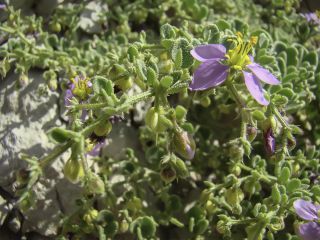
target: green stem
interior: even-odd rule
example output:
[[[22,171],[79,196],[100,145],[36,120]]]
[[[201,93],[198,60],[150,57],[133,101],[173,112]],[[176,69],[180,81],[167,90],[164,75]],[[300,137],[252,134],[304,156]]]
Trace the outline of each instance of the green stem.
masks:
[[[239,94],[233,83],[232,83],[229,81],[227,81],[227,87],[229,91],[230,91],[232,95],[235,99],[238,104],[241,108],[246,108],[246,105],[244,101],[240,95]]]
[[[273,104],[272,107],[271,105],[272,109],[273,112],[276,116],[279,121],[283,127],[283,128],[291,130],[290,129],[290,128],[287,123],[282,116],[278,110]]]
[[[54,148],[50,154],[43,158],[39,160],[39,165],[42,169],[52,162],[53,161],[60,155],[68,149],[72,145],[72,141],[71,140],[69,141],[63,145],[60,145]]]

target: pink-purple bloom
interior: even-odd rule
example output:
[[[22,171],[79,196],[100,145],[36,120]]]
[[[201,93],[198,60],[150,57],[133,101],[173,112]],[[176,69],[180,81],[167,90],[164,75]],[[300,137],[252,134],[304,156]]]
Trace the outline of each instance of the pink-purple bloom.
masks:
[[[303,240],[313,240],[320,239],[320,222],[319,224],[320,219],[319,217],[320,205],[314,204],[312,202],[303,200],[304,199],[299,199],[294,202],[294,207],[296,212],[299,216],[301,218],[309,222],[300,225],[299,228],[299,234]]]
[[[239,45],[233,50],[226,51],[226,48],[220,44],[210,44],[198,46],[191,50],[191,54],[194,58],[202,63],[196,70],[194,73],[192,82],[189,87],[192,90],[204,90],[218,86],[226,81],[231,68],[233,61],[242,72],[247,89],[255,100],[262,105],[268,105],[269,103],[264,96],[263,90],[260,83],[262,81],[268,84],[275,85],[280,84],[279,80],[267,70],[258,64],[254,62],[252,57],[248,58],[247,54],[250,50],[252,46],[239,40]]]

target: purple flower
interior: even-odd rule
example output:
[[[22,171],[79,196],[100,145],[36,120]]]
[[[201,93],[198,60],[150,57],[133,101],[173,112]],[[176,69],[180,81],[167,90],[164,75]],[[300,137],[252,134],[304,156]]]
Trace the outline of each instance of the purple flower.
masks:
[[[107,142],[106,137],[104,136],[98,136],[94,133],[92,133],[89,138],[87,144],[87,152],[86,154],[94,157],[99,156],[102,149],[106,146]]]
[[[6,5],[4,4],[0,4],[0,10],[7,8],[6,7]]]
[[[275,151],[275,139],[274,137],[272,128],[271,127],[267,129],[268,130],[263,133],[264,140],[264,144],[266,151],[269,155],[272,155]]]
[[[316,25],[320,25],[320,19],[317,13],[315,12],[308,12],[310,13],[306,13],[302,14],[303,18],[304,16],[306,20],[312,24]]]
[[[69,84],[68,88],[66,91],[64,99],[65,105],[66,106],[70,106],[71,104],[71,100],[74,96],[76,98],[81,102],[85,102],[91,93],[92,91],[92,85],[91,81],[87,78],[81,75],[78,75],[71,79],[71,84]],[[81,118],[84,121],[87,115],[87,110],[83,109],[82,111]]]
[[[320,225],[318,222],[320,219],[318,215],[318,213],[320,210],[320,205],[313,204],[312,202],[307,201],[300,199],[299,199],[294,202],[294,207],[297,214],[303,219],[310,222],[303,224],[302,223],[299,227],[299,235],[305,240],[311,240],[320,239]]]
[[[245,84],[250,93],[259,104],[268,105],[269,103],[264,96],[260,81],[262,81],[268,84],[275,85],[280,84],[279,80],[267,70],[258,64],[254,62],[252,57],[248,55],[253,46],[257,42],[257,37],[252,37],[250,41],[243,43],[242,36],[239,32],[238,34],[236,48],[230,50],[227,52],[225,47],[220,44],[211,44],[198,46],[191,50],[191,55],[196,59],[202,63],[195,71],[192,82],[189,87],[192,90],[205,90],[219,85],[226,81],[231,67],[234,69],[241,71],[244,77]]]

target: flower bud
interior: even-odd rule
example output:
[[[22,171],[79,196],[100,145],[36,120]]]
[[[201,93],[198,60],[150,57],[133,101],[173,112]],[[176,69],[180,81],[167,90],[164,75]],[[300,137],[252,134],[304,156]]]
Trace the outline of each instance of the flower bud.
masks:
[[[129,228],[129,224],[128,224],[127,220],[123,219],[120,224],[119,229],[120,232],[123,233],[127,232]]]
[[[129,89],[133,86],[133,81],[132,77],[123,77],[121,78],[116,81],[115,80],[115,85],[116,85],[123,91],[125,91]]]
[[[251,142],[256,138],[257,134],[257,128],[253,126],[249,126],[251,125],[247,126],[247,138],[249,141],[250,142]]]
[[[64,167],[64,174],[66,178],[72,182],[76,182],[81,178],[84,176],[84,169],[82,163],[77,159],[70,158],[66,163]]]
[[[94,209],[91,209],[89,210],[84,214],[83,219],[87,224],[92,224],[95,219],[96,219],[98,215],[98,211]]]
[[[29,79],[27,75],[23,73],[21,75],[20,73],[19,80],[19,85],[20,87],[24,87],[28,85],[29,81]]]
[[[211,100],[209,96],[208,96],[201,98],[200,101],[201,106],[205,107],[206,108],[210,106],[211,102]]]
[[[227,189],[224,196],[227,203],[233,207],[234,207],[242,201],[244,197],[244,195],[241,189],[237,187],[233,187],[228,189]]]
[[[264,131],[263,135],[264,139],[264,146],[267,153],[267,154],[271,155],[274,154],[275,150],[275,139],[274,137],[272,128],[271,127],[269,128],[265,131]]]
[[[171,86],[173,82],[173,78],[170,76],[166,76],[162,78],[161,77],[160,83],[162,87],[166,89],[170,87]]]
[[[163,168],[162,168],[160,172],[161,179],[167,183],[170,183],[176,179],[176,172],[172,167],[168,166],[167,166]]]
[[[112,128],[112,123],[111,125],[110,121],[108,121],[103,123],[102,123],[95,127],[94,132],[95,135],[99,136],[99,137],[108,135],[111,132]]]
[[[182,157],[189,160],[193,159],[195,154],[195,148],[196,148],[194,140],[191,135],[184,131],[176,131],[173,137],[173,144],[175,152],[181,156]]]

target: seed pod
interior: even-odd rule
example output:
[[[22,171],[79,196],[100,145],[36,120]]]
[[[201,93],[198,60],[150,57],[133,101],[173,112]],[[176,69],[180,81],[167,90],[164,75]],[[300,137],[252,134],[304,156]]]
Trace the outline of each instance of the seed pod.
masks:
[[[77,159],[70,158],[66,163],[64,167],[64,174],[66,178],[72,182],[77,182],[81,178],[84,176],[84,169],[82,163]]]
[[[183,106],[179,105],[175,108],[175,112],[177,120],[183,120],[185,117],[187,113],[187,111]]]
[[[249,142],[251,142],[256,138],[257,134],[257,128],[253,126],[249,126],[251,125],[247,126],[247,138]]]
[[[161,179],[167,183],[169,183],[175,180],[176,178],[176,172],[172,167],[168,166],[167,166],[163,168],[162,168],[160,172]]]
[[[145,118],[146,125],[152,129],[153,130],[155,130],[158,124],[158,119],[159,115],[157,111],[156,113],[155,107],[151,107],[147,112]]]
[[[112,125],[109,120],[105,122],[100,124],[99,125],[95,127],[94,131],[94,135],[95,134],[100,137],[102,136],[106,136],[107,135],[111,132],[112,128]]]

